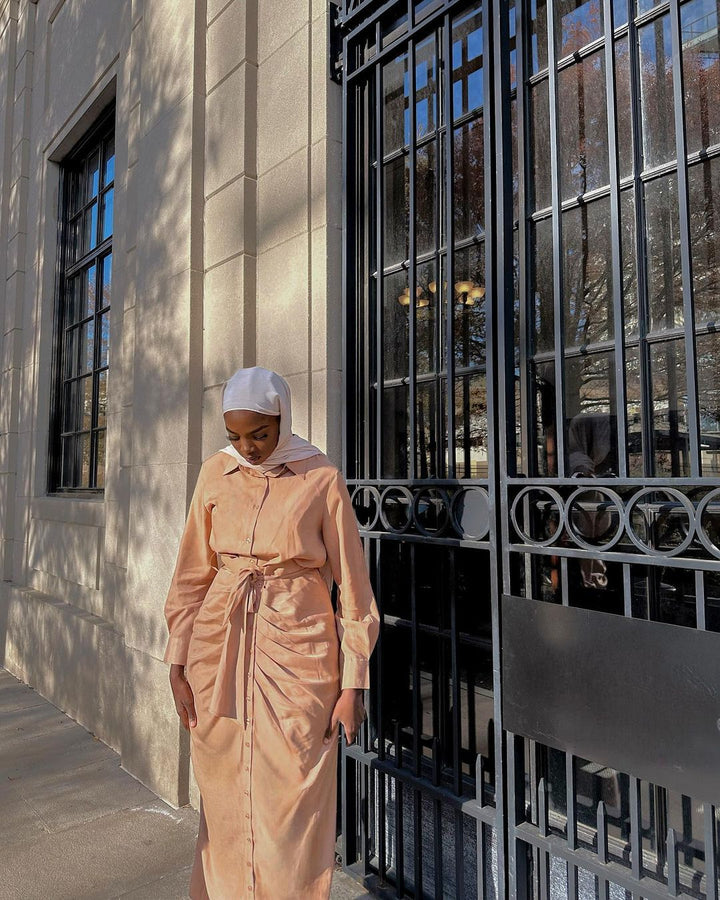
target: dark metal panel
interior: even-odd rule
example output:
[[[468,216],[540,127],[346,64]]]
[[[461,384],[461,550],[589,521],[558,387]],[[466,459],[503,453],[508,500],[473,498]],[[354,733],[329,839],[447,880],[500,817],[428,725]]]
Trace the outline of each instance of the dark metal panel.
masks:
[[[717,802],[720,798],[720,635],[716,634],[503,595],[503,710],[506,729],[699,799]]]

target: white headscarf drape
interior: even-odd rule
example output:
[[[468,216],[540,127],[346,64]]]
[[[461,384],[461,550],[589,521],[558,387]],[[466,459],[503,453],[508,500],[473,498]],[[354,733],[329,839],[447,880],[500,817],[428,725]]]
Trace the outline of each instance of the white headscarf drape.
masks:
[[[223,413],[233,410],[250,410],[261,414],[280,417],[279,438],[277,446],[266,460],[258,465],[251,464],[230,444],[222,450],[234,458],[243,466],[260,471],[265,471],[286,463],[307,458],[322,453],[319,449],[307,441],[292,433],[291,400],[289,385],[281,376],[274,372],[261,367],[252,367],[237,370],[226,383],[223,394]]]

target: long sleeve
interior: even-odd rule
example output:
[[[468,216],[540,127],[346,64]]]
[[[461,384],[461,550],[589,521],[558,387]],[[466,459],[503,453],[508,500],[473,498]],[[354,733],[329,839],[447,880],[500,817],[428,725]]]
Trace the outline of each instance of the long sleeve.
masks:
[[[165,605],[165,615],[169,632],[169,637],[164,659],[167,663],[185,665],[194,620],[216,573],[214,552],[210,549],[211,514],[204,501],[204,467],[200,473],[194,492],[180,545],[175,569]]]
[[[340,640],[340,660],[341,688],[369,688],[369,659],[378,636],[379,616],[368,573],[362,544],[347,488],[341,474],[336,472],[328,488],[323,521],[323,537],[333,577],[338,587],[337,629]]]

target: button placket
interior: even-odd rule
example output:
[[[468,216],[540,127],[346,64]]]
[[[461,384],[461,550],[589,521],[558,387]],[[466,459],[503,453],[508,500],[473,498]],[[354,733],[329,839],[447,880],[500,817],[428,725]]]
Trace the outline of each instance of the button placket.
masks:
[[[247,888],[248,893],[254,892],[255,879],[254,870],[254,841],[252,811],[252,761],[254,746],[254,716],[256,641],[257,631],[257,617],[262,597],[261,592],[259,597],[255,594],[253,605],[255,611],[250,618],[249,634],[245,633],[245,640],[250,642],[250,648],[246,694],[241,698],[245,711],[244,721],[245,733],[244,747],[247,753],[247,763],[244,767],[245,783],[244,795],[247,799],[247,814],[249,835],[247,841],[249,848],[249,859],[246,866],[250,869],[249,876],[250,882]],[[249,556],[257,561],[254,552],[254,542],[259,516],[270,489],[270,479],[266,473],[264,477],[265,482],[262,497],[251,506],[254,513],[249,536],[245,538],[245,543],[250,545]],[[265,582],[262,575],[251,585],[253,593],[263,591]]]

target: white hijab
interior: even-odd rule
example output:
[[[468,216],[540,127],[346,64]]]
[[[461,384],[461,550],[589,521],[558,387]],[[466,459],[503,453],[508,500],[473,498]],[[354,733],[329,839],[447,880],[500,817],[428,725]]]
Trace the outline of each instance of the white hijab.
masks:
[[[263,472],[286,463],[307,458],[322,453],[319,449],[307,441],[292,433],[290,389],[286,381],[276,373],[261,367],[252,367],[237,370],[226,383],[223,393],[223,413],[232,410],[247,410],[270,416],[280,416],[279,435],[278,444],[270,455],[263,463],[255,465],[246,460],[231,444],[221,450],[231,456],[242,466]]]

